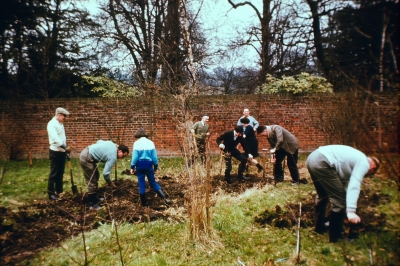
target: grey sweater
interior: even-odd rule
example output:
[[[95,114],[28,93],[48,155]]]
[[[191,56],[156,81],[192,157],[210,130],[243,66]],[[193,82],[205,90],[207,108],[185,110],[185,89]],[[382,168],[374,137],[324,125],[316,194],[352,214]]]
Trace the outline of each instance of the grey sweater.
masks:
[[[107,182],[111,181],[110,176],[111,170],[113,167],[117,159],[117,155],[118,149],[117,145],[111,141],[107,141],[99,140],[94,144],[89,146],[89,152],[93,159],[99,162],[101,162],[105,163],[104,169],[103,170],[103,174],[104,178]]]

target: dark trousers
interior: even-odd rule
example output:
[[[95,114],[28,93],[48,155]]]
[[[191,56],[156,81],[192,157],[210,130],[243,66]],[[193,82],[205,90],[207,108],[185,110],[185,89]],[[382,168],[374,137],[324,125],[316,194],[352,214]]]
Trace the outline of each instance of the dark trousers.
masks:
[[[206,148],[205,145],[206,147],[205,139],[196,139],[196,141],[198,153],[201,159],[202,163],[205,163],[206,156],[205,155]]]
[[[275,178],[279,180],[279,179],[283,180],[284,178],[284,173],[282,165],[283,160],[287,157],[287,165],[293,181],[298,183],[299,179],[299,173],[297,165],[298,157],[298,150],[296,150],[294,154],[292,154],[283,149],[278,149],[280,150],[276,150],[275,155],[276,161],[275,165],[274,174]]]
[[[51,150],[49,150],[50,168],[50,172],[48,180],[48,194],[51,195],[56,193],[54,192],[60,193],[64,192],[63,191],[63,176],[65,167],[66,157],[66,153],[64,152],[59,152]]]
[[[326,157],[317,150],[309,155],[306,162],[306,166],[310,174],[312,179],[319,198],[317,205],[321,205],[321,208],[325,209],[330,199],[332,205],[332,211],[339,213],[339,212],[343,212],[346,208],[346,192],[345,187],[336,171],[336,169],[332,166],[330,164]]]
[[[230,179],[230,173],[232,169],[232,157],[240,161],[240,163],[238,169],[238,177],[239,179],[243,178],[243,174],[245,170],[246,166],[247,160],[246,156],[242,154],[239,150],[235,149],[231,151],[224,151],[224,156],[226,165],[225,172],[225,179]]]

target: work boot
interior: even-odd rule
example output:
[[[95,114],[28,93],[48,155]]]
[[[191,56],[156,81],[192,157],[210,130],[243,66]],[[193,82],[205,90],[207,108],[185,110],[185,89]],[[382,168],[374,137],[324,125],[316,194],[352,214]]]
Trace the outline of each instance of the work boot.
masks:
[[[250,178],[243,175],[243,176],[238,177],[238,180],[241,181],[245,181],[250,179]]]
[[[148,206],[148,204],[146,194],[140,194],[140,198],[142,206],[144,207]]]
[[[101,206],[100,208],[99,204],[101,201],[97,198],[97,194],[88,194],[88,200],[90,208],[91,209],[96,210],[96,211],[101,209]]]
[[[104,196],[100,194],[99,195],[98,193],[97,198],[100,202],[105,200]]]
[[[315,213],[314,222],[315,228],[314,230],[316,233],[323,234],[328,230],[328,227],[326,225],[326,219],[325,215],[326,211],[326,207],[325,204],[320,204],[322,205],[316,205],[315,208]]]
[[[261,173],[264,169],[259,162],[258,164],[256,164],[257,169],[258,167],[258,173]]]
[[[60,198],[55,194],[49,194],[49,199],[52,200],[57,200]]]
[[[329,242],[333,242],[334,243],[338,242],[338,240],[342,239],[343,226],[344,218],[344,213],[343,211],[339,212],[335,212],[331,211],[330,213],[329,230]]]
[[[229,177],[225,177],[224,179],[228,184],[232,184],[231,178]]]
[[[157,191],[156,190],[157,195],[161,198],[165,200],[164,201],[168,204],[172,203],[171,202],[169,198],[165,195],[161,189]]]

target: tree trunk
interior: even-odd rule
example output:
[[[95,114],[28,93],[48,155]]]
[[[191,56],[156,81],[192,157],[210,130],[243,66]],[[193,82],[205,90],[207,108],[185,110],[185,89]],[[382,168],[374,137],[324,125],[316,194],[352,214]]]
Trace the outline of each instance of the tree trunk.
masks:
[[[327,61],[324,51],[322,40],[322,36],[320,26],[320,15],[318,12],[318,8],[319,0],[314,1],[312,0],[306,0],[310,8],[310,9],[312,16],[312,21],[313,19],[312,25],[314,37],[314,45],[316,50],[316,54],[319,61],[322,67],[323,73],[324,71],[324,76],[329,80],[330,69],[330,65]]]
[[[270,45],[271,39],[270,28],[271,14],[271,10],[270,6],[271,4],[271,0],[263,0],[263,15],[260,22],[261,22],[262,35],[261,50],[261,70],[259,76],[259,85],[260,85],[266,82],[266,76],[270,71]]]
[[[386,39],[386,31],[388,24],[388,20],[386,15],[383,11],[382,32],[381,39],[381,43],[379,59],[379,90],[382,92],[384,89],[384,84],[383,67],[384,51]]]

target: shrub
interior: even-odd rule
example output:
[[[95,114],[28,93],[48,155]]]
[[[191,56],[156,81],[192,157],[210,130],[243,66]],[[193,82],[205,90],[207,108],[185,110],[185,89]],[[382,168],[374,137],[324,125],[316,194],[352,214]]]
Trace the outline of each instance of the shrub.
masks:
[[[325,78],[315,76],[304,72],[299,75],[295,77],[291,76],[289,77],[284,76],[280,79],[276,78],[269,74],[267,74],[266,83],[257,88],[257,93],[263,94],[286,93],[296,94],[301,93],[327,93],[325,92],[333,93],[333,85],[328,82]]]

